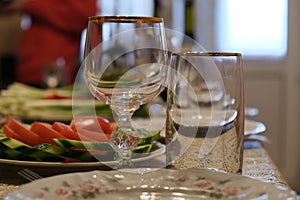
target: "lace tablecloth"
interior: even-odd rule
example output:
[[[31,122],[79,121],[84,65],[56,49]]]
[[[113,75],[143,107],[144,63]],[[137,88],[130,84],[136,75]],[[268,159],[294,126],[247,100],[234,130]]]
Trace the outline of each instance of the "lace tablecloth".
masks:
[[[268,153],[262,146],[259,142],[246,142],[245,146],[246,148],[244,152],[243,169],[243,175],[246,176],[257,179],[263,182],[274,184],[275,186],[282,187],[288,187],[289,189],[289,186],[283,175],[282,175],[280,171],[273,161]]]
[[[260,180],[264,182],[273,184],[279,187],[289,187],[287,182],[264,148],[262,147],[260,143],[252,141],[253,142],[246,142],[245,145],[244,158],[243,171],[243,175],[251,177]],[[2,170],[0,164],[0,170],[1,174],[0,179],[0,199],[5,194],[19,187],[19,184],[13,184],[11,180],[14,179],[20,179],[19,175],[14,174],[14,177],[10,176],[11,177],[6,177],[6,172]]]

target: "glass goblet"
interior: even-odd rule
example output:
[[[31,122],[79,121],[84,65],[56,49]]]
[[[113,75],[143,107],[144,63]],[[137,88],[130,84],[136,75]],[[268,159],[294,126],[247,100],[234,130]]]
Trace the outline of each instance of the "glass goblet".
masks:
[[[137,132],[131,125],[131,118],[135,111],[142,105],[150,101],[160,93],[164,88],[166,80],[167,70],[166,66],[167,62],[166,40],[164,30],[164,24],[163,19],[152,17],[122,16],[97,16],[89,18],[85,45],[84,76],[86,82],[91,93],[99,100],[109,104],[114,114],[118,127],[111,135],[111,141],[117,147],[119,162],[118,168],[129,168],[133,167],[131,156],[132,149],[137,146],[139,139]]]

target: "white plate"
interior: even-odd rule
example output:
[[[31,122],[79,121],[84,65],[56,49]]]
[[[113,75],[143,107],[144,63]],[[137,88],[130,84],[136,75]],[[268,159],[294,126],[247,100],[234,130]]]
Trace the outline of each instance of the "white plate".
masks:
[[[262,133],[266,131],[266,126],[261,122],[256,121],[247,119],[245,121],[245,136],[254,135]]]
[[[23,185],[18,189],[4,197],[4,200],[30,199],[61,200],[74,199],[78,200],[89,199],[123,200],[138,199],[195,199],[268,199],[276,200],[283,199],[297,199],[295,192],[285,189],[280,189],[270,184],[265,183],[236,174],[223,173],[210,171],[202,169],[172,170],[161,169],[144,171],[143,173],[119,171],[94,171],[82,173],[72,173],[43,179]]]
[[[0,163],[3,164],[9,164],[26,166],[30,166],[49,167],[62,167],[66,168],[71,167],[77,167],[96,166],[103,165],[112,166],[118,163],[116,162],[118,161],[114,161],[96,162],[72,162],[68,163],[60,162],[48,162],[28,161],[13,160],[7,159],[0,159]],[[153,152],[146,156],[134,159],[133,158],[133,162],[139,162],[151,159],[156,157],[164,153],[165,151],[165,147],[164,144],[161,148]]]
[[[24,168],[28,168],[33,170],[39,173],[44,176],[47,176],[55,174],[59,174],[69,172],[77,172],[94,170],[99,169],[108,169],[117,165],[117,161],[97,162],[72,162],[68,163],[60,162],[47,162],[29,161],[25,161],[5,159],[0,159],[0,168],[3,170],[8,169],[16,172]],[[146,162],[149,163],[149,161],[154,159],[165,153],[165,145],[158,142],[156,143],[160,148],[152,152],[148,155],[143,157],[133,159],[133,163],[135,163],[138,165],[144,161],[148,161]],[[155,167],[160,167],[160,164],[156,164],[155,161],[152,165]]]
[[[259,109],[254,107],[245,107],[245,116],[248,117],[254,117],[258,115],[259,115]]]
[[[189,109],[181,109],[173,108],[171,112],[171,116],[174,120],[177,123],[184,126],[191,127],[221,127],[232,122],[237,116],[237,111],[235,110],[220,110],[202,109],[198,110],[200,111]]]

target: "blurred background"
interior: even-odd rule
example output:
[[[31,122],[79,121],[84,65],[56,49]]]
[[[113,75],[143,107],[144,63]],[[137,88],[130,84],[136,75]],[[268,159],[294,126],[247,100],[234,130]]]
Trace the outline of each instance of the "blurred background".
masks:
[[[142,15],[164,17],[167,28],[184,33],[199,42],[206,50],[215,51],[236,51],[242,53],[244,62],[245,98],[246,106],[259,108],[260,114],[253,119],[264,122],[267,127],[266,135],[271,141],[264,145],[292,187],[300,193],[300,158],[298,154],[300,147],[300,122],[300,89],[300,58],[299,53],[300,37],[299,14],[300,0],[225,0],[131,0],[98,0],[99,15]],[[17,50],[21,26],[24,22],[22,14],[11,14],[9,15],[0,15],[0,87],[3,88],[14,81],[14,73],[18,55]],[[84,42],[84,32],[83,32],[82,43]]]
[[[18,14],[11,14],[7,15],[0,15],[0,28],[1,26],[0,35],[0,89],[4,88],[14,80],[15,76],[14,77],[16,63],[17,61],[17,54],[20,32],[21,32],[20,19],[20,15]]]

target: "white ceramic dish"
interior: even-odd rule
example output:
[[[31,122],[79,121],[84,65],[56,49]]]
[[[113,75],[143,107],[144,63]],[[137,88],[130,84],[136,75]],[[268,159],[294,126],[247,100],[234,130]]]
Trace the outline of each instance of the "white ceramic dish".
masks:
[[[254,117],[260,114],[258,113],[260,112],[258,108],[254,107],[245,107],[245,116],[248,117]]]
[[[254,135],[262,133],[266,131],[266,126],[261,122],[256,121],[247,119],[245,121],[245,136]]]
[[[72,162],[68,163],[60,162],[47,162],[29,161],[25,161],[5,159],[0,159],[0,164],[3,169],[6,168],[10,170],[16,171],[16,172],[24,168],[28,168],[33,170],[39,173],[44,176],[48,176],[51,175],[64,173],[69,172],[78,172],[94,170],[101,169],[109,169],[114,167],[117,165],[117,161],[97,162]],[[152,167],[161,167],[162,164],[155,163],[157,157],[162,156],[165,152],[165,145],[157,142],[157,144],[160,148],[152,152],[148,155],[143,157],[135,158],[133,159],[133,163],[139,166],[145,163]],[[154,163],[150,164],[151,160]]]
[[[183,199],[270,199],[274,200],[285,199],[297,199],[295,192],[285,189],[280,189],[270,184],[265,183],[236,174],[216,172],[200,169],[175,170],[159,169],[157,170],[143,171],[143,173],[119,171],[93,171],[82,173],[73,173],[41,179],[37,181],[26,184],[4,197],[4,200],[14,200],[25,199],[29,200],[38,199],[52,200],[54,199],[61,200],[74,199],[78,200],[89,199],[123,200],[138,199],[149,199],[153,200],[158,199]]]
[[[97,162],[72,162],[68,163],[58,162],[46,162],[24,161],[14,160],[4,159],[0,159],[0,165],[1,163],[6,164],[10,164],[27,166],[54,167],[75,167],[90,166],[109,165],[111,166],[117,164],[117,161],[108,161],[99,163]],[[151,159],[156,157],[164,153],[165,151],[165,146],[161,144],[160,148],[150,153],[149,155],[142,157],[134,159],[133,158],[133,162],[139,162]]]
[[[173,118],[176,123],[189,127],[205,127],[203,128],[212,127],[221,127],[232,122],[237,116],[237,111],[235,110],[220,110],[200,109],[199,111],[190,109],[178,109],[174,108],[171,112],[171,117]]]

